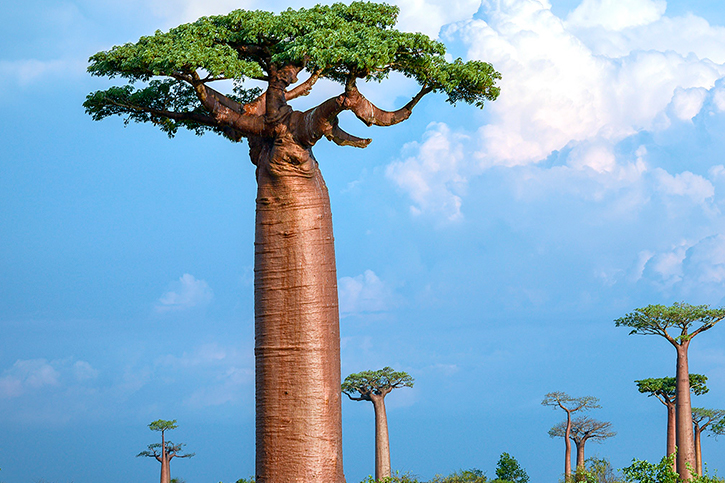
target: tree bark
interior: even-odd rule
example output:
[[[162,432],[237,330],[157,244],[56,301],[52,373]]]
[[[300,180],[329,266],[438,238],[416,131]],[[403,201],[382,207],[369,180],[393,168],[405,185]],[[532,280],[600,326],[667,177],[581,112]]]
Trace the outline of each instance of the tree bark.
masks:
[[[337,286],[332,221],[328,192],[310,147],[298,144],[282,122],[277,125],[273,136],[249,138],[250,155],[257,168],[258,185],[255,244],[255,352],[256,386],[256,483],[344,483],[342,456],[340,355]]]
[[[392,473],[391,468],[389,438],[388,427],[384,396],[371,395],[371,399],[374,407],[375,417],[375,479],[379,481],[386,477],[390,477]]]
[[[564,408],[567,413],[567,423],[564,437],[565,441],[565,482],[569,482],[571,479],[572,470],[571,472],[571,443],[570,439],[571,427],[571,412],[565,408]]]
[[[585,440],[577,442],[575,440],[575,444],[577,452],[577,458],[576,469],[577,475],[583,482],[584,478],[583,472],[585,471],[585,453],[584,455]]]
[[[161,474],[160,483],[170,483],[170,462],[167,457],[163,457],[161,463]]]
[[[676,442],[676,408],[674,403],[666,403],[667,413],[667,443],[666,454],[668,457],[676,452],[677,443]]]
[[[698,426],[694,426],[694,447],[696,463],[695,469],[698,476],[702,476],[703,472],[702,456],[701,449],[701,428]]]
[[[677,445],[676,470],[682,481],[690,480],[692,476],[688,464],[695,470],[696,464],[693,429],[690,392],[688,358],[688,351],[689,341],[685,340],[675,346],[677,353],[676,382],[676,441]]]

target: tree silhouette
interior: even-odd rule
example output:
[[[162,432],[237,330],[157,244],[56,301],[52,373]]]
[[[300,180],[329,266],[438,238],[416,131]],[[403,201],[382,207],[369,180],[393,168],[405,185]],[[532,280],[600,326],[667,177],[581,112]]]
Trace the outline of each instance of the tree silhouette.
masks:
[[[560,408],[566,412],[566,422],[564,430],[565,452],[565,468],[564,475],[567,482],[571,479],[572,472],[571,469],[571,444],[570,439],[572,420],[572,413],[579,411],[584,411],[592,409],[599,408],[598,402],[598,398],[587,396],[578,398],[574,398],[563,392],[552,392],[547,394],[541,404],[547,406],[551,406],[555,409]]]
[[[392,390],[403,387],[413,387],[414,379],[408,374],[404,372],[398,372],[389,367],[375,371],[365,371],[348,375],[341,385],[341,391],[354,401],[369,401],[373,404],[375,416],[375,480],[381,480],[391,476],[390,451],[387,418],[384,399]]]
[[[586,471],[585,464],[585,456],[584,449],[587,441],[600,442],[616,435],[616,432],[611,431],[611,422],[600,421],[584,416],[574,417],[571,423],[569,437],[575,444],[577,450],[576,467],[577,474],[582,474]],[[565,437],[566,433],[567,420],[562,422],[554,426],[549,432],[550,437]]]
[[[152,422],[148,425],[150,430],[161,432],[161,443],[148,444],[148,449],[139,453],[136,457],[153,457],[161,463],[161,470],[160,483],[171,483],[170,472],[170,460],[176,457],[183,458],[193,457],[195,453],[181,454],[180,452],[184,444],[175,444],[170,441],[165,441],[165,432],[177,428],[176,420],[162,420],[160,419]]]
[[[328,192],[311,148],[323,137],[341,146],[366,147],[372,140],[354,136],[341,129],[337,115],[349,110],[366,125],[390,126],[406,120],[426,93],[441,92],[452,105],[460,101],[481,107],[499,95],[495,83],[500,76],[489,63],[478,61],[446,60],[444,44],[420,34],[396,31],[398,7],[363,1],[279,12],[236,10],[227,15],[206,17],[93,55],[88,70],[92,75],[122,78],[128,83],[90,94],[83,105],[95,121],[118,114],[127,121],[150,122],[172,137],[182,127],[198,134],[212,131],[236,142],[246,138],[257,179],[255,258],[256,482],[303,481],[343,483],[338,302],[332,220]],[[365,97],[358,82],[382,81],[395,71],[419,83],[420,90],[402,109],[382,111]],[[320,78],[338,83],[343,91],[307,111],[294,110],[289,103],[309,93]],[[226,95],[211,85],[234,84]],[[250,79],[264,86],[250,88]]]
[[[666,339],[676,350],[676,439],[677,450],[676,459],[676,471],[684,482],[692,478],[690,468],[696,467],[690,393],[688,358],[689,345],[695,336],[711,328],[725,317],[725,308],[711,309],[706,305],[695,306],[682,302],[671,306],[653,305],[637,309],[633,312],[615,320],[615,325],[631,328],[630,335],[657,335]],[[674,335],[669,333],[674,330]]]
[[[675,421],[676,393],[676,380],[672,377],[666,377],[662,378],[652,378],[634,381],[637,385],[639,392],[655,397],[667,407],[667,435],[666,456],[674,455],[676,451],[676,426]],[[699,374],[689,374],[691,392],[696,395],[701,395],[706,393],[710,390],[706,387],[707,377]]]
[[[725,410],[709,409],[692,407],[692,414],[696,462],[696,471],[698,476],[703,476],[703,469],[701,445],[701,435],[704,431],[715,429],[713,434],[717,434],[719,426],[725,419]]]

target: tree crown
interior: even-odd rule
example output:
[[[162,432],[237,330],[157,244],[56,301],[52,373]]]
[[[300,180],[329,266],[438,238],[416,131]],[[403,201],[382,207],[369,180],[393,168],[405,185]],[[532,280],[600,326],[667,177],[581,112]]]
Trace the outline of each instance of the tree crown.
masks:
[[[715,435],[721,434],[721,427],[725,419],[725,410],[692,407],[692,414],[693,424],[702,431],[708,430]]]
[[[699,333],[709,329],[725,317],[725,308],[710,309],[708,305],[693,306],[684,302],[676,302],[672,306],[654,305],[636,309],[635,311],[615,320],[615,325],[631,328],[630,334],[649,335],[660,335],[675,345],[680,345],[687,342]],[[673,329],[680,334],[672,336],[668,331]]]
[[[600,442],[605,439],[615,436],[617,432],[611,431],[611,422],[601,421],[585,416],[579,416],[572,419],[569,438],[579,444],[582,442],[591,440]],[[565,437],[566,427],[566,421],[562,421],[549,430],[549,434],[551,438],[560,437]]]
[[[391,368],[386,366],[382,369],[374,371],[364,371],[348,375],[343,382],[341,386],[341,391],[351,399],[356,400],[372,400],[372,396],[385,396],[394,389],[404,387],[413,387],[415,381],[407,372],[395,371]]]
[[[516,459],[505,451],[500,457],[495,472],[497,479],[503,482],[520,483],[528,483],[529,477],[525,470],[520,465]]]
[[[177,420],[163,420],[159,419],[150,423],[148,426],[152,431],[159,431],[163,432],[174,429],[178,427],[177,423],[176,425]]]
[[[180,452],[185,445],[184,443],[176,444],[166,440],[165,445],[158,443],[149,444],[148,449],[141,452],[136,457],[151,457],[160,458],[164,453],[161,446],[165,446],[165,453],[169,459],[176,457],[185,458],[193,457],[196,453],[191,453],[181,454]]]
[[[555,410],[557,407],[569,412],[573,412],[583,410],[595,409],[601,407],[598,403],[599,399],[592,396],[588,396],[577,398],[572,397],[566,393],[562,392],[552,392],[546,394],[541,404],[547,406],[552,406]]]
[[[401,32],[393,28],[397,20],[398,8],[387,4],[357,1],[347,5],[340,3],[284,11],[278,14],[265,11],[236,10],[227,15],[203,17],[194,22],[141,38],[136,42],[122,45],[91,55],[88,71],[93,75],[124,78],[128,84],[89,94],[83,106],[96,121],[111,115],[124,115],[127,121],[152,122],[172,137],[182,126],[199,134],[212,129],[236,141],[258,133],[259,125],[239,122],[239,115],[249,121],[262,113],[255,101],[262,104],[264,92],[258,87],[244,87],[247,81],[260,81],[270,88],[286,87],[297,82],[297,74],[305,69],[311,77],[301,85],[299,91],[287,91],[287,100],[308,93],[317,78],[325,78],[343,84],[347,94],[356,90],[356,80],[381,81],[395,71],[415,80],[422,86],[421,96],[429,92],[441,92],[452,105],[460,101],[482,107],[485,101],[496,99],[500,90],[495,84],[500,76],[489,63],[479,61],[445,60],[445,45],[422,34]],[[233,92],[224,95],[210,89],[207,84],[230,79],[234,84]],[[222,118],[213,103],[206,97],[210,96],[238,115],[235,119]],[[138,81],[150,83],[145,88],[137,89],[134,85]],[[279,120],[267,114],[266,123]]]
[[[633,381],[637,384],[639,392],[650,396],[654,396],[661,400],[664,404],[674,404],[676,400],[676,379],[673,377],[664,377],[662,378],[651,378]],[[690,389],[694,395],[701,395],[706,393],[710,390],[706,387],[707,376],[699,374],[689,374]]]

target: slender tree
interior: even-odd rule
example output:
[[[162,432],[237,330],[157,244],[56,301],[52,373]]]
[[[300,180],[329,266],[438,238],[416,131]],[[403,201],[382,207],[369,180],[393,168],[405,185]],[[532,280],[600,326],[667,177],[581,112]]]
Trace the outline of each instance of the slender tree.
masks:
[[[194,453],[181,454],[181,450],[184,444],[175,444],[165,439],[165,432],[177,428],[176,420],[156,420],[148,425],[151,430],[161,432],[161,443],[156,443],[148,445],[148,449],[139,453],[136,457],[152,457],[161,463],[161,470],[160,483],[171,483],[170,472],[170,460],[176,457],[183,458],[193,457]]]
[[[571,445],[570,438],[572,423],[572,413],[579,411],[584,411],[601,407],[598,405],[598,398],[587,396],[579,398],[574,398],[563,392],[553,392],[546,394],[541,405],[551,406],[555,409],[560,408],[566,412],[566,419],[564,432],[565,450],[565,480],[568,482],[571,478],[572,473],[571,466]]]
[[[340,145],[364,148],[372,141],[343,132],[337,115],[348,110],[367,125],[391,126],[407,119],[418,102],[428,93],[440,92],[453,104],[461,101],[481,107],[500,93],[495,84],[500,77],[490,64],[479,61],[446,60],[444,45],[420,33],[406,33],[394,30],[399,8],[384,4],[354,2],[280,12],[236,10],[225,16],[208,17],[92,55],[89,70],[92,75],[124,78],[127,84],[90,94],[83,105],[96,121],[116,114],[128,121],[151,122],[172,137],[181,127],[199,134],[212,131],[234,141],[247,140],[257,179],[255,254],[256,482],[261,483],[321,481],[327,483],[343,483],[337,283],[329,195],[311,148],[323,137]],[[364,96],[358,82],[381,81],[396,71],[418,82],[421,90],[402,108],[390,112],[379,109]],[[309,93],[319,78],[341,84],[341,93],[306,111],[293,110],[290,102]],[[233,92],[224,93],[211,85],[234,85]],[[249,87],[249,80],[260,82],[263,88]],[[306,80],[297,80],[306,71]]]
[[[582,474],[586,471],[584,447],[587,441],[600,442],[616,435],[616,432],[611,431],[611,422],[601,421],[585,416],[579,416],[572,419],[570,428],[569,437],[575,444],[577,450],[576,465],[577,474]],[[553,427],[549,432],[550,437],[566,437],[566,431],[567,421],[563,421]]]
[[[665,338],[676,349],[676,386],[675,390],[676,404],[676,443],[677,447],[676,464],[676,471],[684,482],[692,478],[690,469],[696,466],[691,406],[688,359],[688,349],[693,338],[700,333],[710,329],[725,317],[725,308],[712,309],[705,305],[695,306],[682,302],[671,306],[653,305],[637,309],[633,312],[615,320],[615,325],[631,328],[630,334],[647,335],[657,335]]]
[[[676,432],[675,417],[676,397],[675,393],[676,385],[676,379],[673,377],[665,377],[663,378],[652,378],[634,381],[637,385],[639,392],[655,397],[666,406],[667,412],[667,433],[666,456],[674,455],[676,451]],[[710,390],[706,387],[707,377],[699,374],[689,374],[691,392],[696,395],[701,395],[706,393]]]
[[[712,428],[717,428],[725,419],[725,410],[721,410],[700,408],[692,407],[692,416],[694,436],[696,463],[695,468],[698,476],[703,476],[703,469],[701,443],[701,434]]]
[[[387,418],[384,399],[392,390],[404,387],[413,387],[414,380],[408,373],[395,371],[389,367],[375,371],[365,371],[348,375],[341,385],[341,391],[354,401],[369,401],[373,404],[375,416],[375,480],[381,480],[391,475],[390,451]]]

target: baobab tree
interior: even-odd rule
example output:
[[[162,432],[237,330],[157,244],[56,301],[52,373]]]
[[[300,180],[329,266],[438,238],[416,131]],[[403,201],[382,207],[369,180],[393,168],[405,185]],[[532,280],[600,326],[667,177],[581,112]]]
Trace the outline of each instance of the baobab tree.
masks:
[[[615,320],[615,325],[631,328],[630,335],[657,335],[666,339],[676,349],[676,384],[675,388],[676,406],[676,471],[683,481],[691,480],[691,469],[696,466],[691,406],[688,359],[688,351],[690,343],[695,336],[711,328],[725,317],[725,308],[712,309],[705,305],[694,306],[683,302],[671,306],[653,305],[637,309],[633,312]]]
[[[674,377],[666,377],[662,378],[651,378],[633,381],[637,384],[639,392],[655,397],[667,407],[667,430],[666,457],[675,454],[676,450],[676,431],[675,416],[676,398],[675,393],[676,385],[676,381]],[[710,390],[706,387],[707,377],[699,374],[690,374],[689,377],[691,392],[696,395],[701,395],[706,393]]]
[[[616,432],[611,431],[611,422],[601,421],[585,416],[579,416],[572,419],[569,437],[575,444],[577,450],[576,465],[576,470],[579,475],[586,471],[585,464],[585,456],[584,449],[587,441],[600,442],[616,435]],[[565,437],[566,433],[567,421],[563,421],[553,427],[549,432],[550,437]]]
[[[452,105],[460,101],[480,107],[498,96],[500,75],[485,61],[446,60],[444,45],[422,34],[395,31],[399,8],[384,4],[354,2],[280,12],[236,10],[227,15],[207,17],[95,54],[90,59],[89,73],[96,76],[121,77],[127,84],[89,94],[83,106],[96,121],[117,114],[127,121],[150,122],[172,137],[182,127],[199,134],[211,131],[237,142],[247,139],[251,161],[256,167],[255,300],[256,482],[261,483],[322,481],[326,483],[343,483],[337,280],[329,195],[311,148],[323,137],[339,145],[364,148],[372,141],[346,133],[339,125],[338,115],[349,110],[366,125],[390,126],[406,120],[425,94],[441,92]],[[421,90],[403,107],[394,111],[382,111],[364,96],[359,82],[382,81],[395,71],[417,82]],[[340,84],[342,92],[305,111],[294,110],[290,102],[309,93],[320,78]],[[225,95],[216,87],[234,85]],[[250,87],[249,80],[263,85]]]
[[[161,463],[161,470],[160,483],[170,483],[170,460],[176,457],[181,458],[189,458],[194,456],[194,453],[181,454],[181,450],[184,444],[175,444],[165,439],[165,432],[177,428],[176,420],[169,421],[160,419],[148,424],[151,430],[161,432],[161,443],[156,443],[148,445],[148,449],[139,453],[136,457],[152,457]]]
[[[589,396],[574,398],[563,392],[551,392],[546,395],[541,404],[547,406],[551,406],[555,409],[560,408],[566,412],[566,419],[564,432],[565,450],[565,481],[570,481],[572,472],[571,467],[571,444],[570,440],[572,417],[572,413],[598,408],[600,407],[598,403],[598,398]]]
[[[369,401],[373,404],[375,417],[375,480],[381,480],[391,475],[390,451],[387,418],[384,399],[392,390],[404,387],[413,387],[414,380],[407,372],[395,371],[390,366],[376,371],[365,371],[348,375],[343,382],[341,386],[342,393],[346,394],[353,401]]]
[[[694,438],[696,462],[695,468],[698,476],[703,476],[703,469],[701,443],[701,433],[715,428],[716,435],[719,427],[725,419],[725,410],[709,409],[692,407],[692,415]]]

